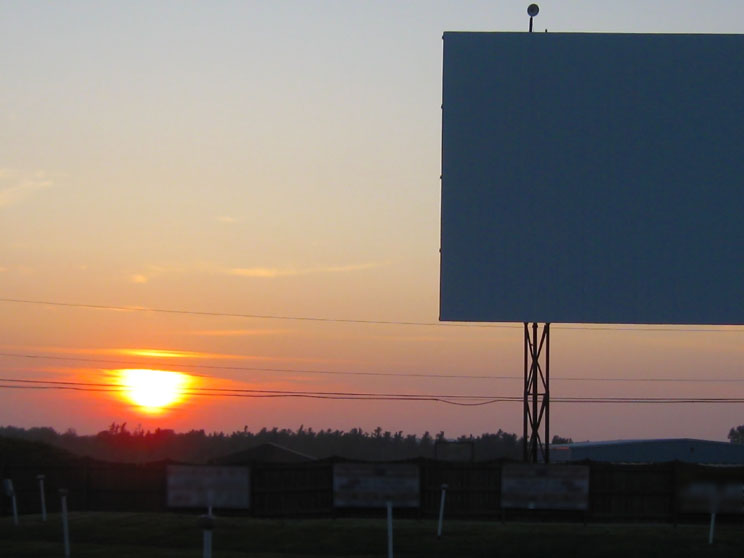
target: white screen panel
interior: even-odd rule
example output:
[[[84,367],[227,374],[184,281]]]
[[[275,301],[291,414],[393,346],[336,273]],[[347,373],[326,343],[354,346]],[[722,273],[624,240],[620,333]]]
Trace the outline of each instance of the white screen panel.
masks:
[[[657,35],[528,33],[445,33],[444,54],[440,319],[453,321],[666,324],[743,324],[744,316],[744,37],[736,35]]]

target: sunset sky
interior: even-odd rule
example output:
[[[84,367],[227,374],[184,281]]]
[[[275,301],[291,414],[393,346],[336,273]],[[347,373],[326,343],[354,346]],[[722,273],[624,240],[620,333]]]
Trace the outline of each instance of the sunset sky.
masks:
[[[34,2],[5,0],[0,7],[0,386],[0,425],[43,426],[92,434],[115,422],[147,428],[224,430],[296,427],[445,432],[448,436],[504,430],[521,434],[523,409],[518,401],[466,407],[431,401],[355,401],[290,397],[235,398],[235,389],[295,392],[408,394],[445,396],[520,397],[523,360],[521,324],[438,325],[442,32],[527,30],[526,1],[412,1]],[[552,396],[744,397],[744,328],[600,326],[554,324],[551,342]],[[744,33],[744,4],[740,1],[627,0],[622,2],[545,0],[535,21],[536,31]],[[550,431],[576,440],[663,437],[725,439],[729,428],[744,423],[744,404],[641,405],[554,403]],[[173,389],[173,382],[187,392],[176,401],[137,400],[137,392]],[[74,382],[84,390],[16,389],[10,386],[45,387],[11,380]],[[150,376],[140,388],[136,371],[179,371],[189,376]]]

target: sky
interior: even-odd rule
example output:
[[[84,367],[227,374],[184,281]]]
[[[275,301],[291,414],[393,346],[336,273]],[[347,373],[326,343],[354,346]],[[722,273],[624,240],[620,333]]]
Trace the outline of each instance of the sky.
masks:
[[[151,429],[226,431],[271,427],[443,432],[449,437],[503,430],[522,434],[522,407],[518,401],[465,407],[434,401],[358,401],[289,397],[247,398],[205,389],[404,394],[520,397],[523,350],[521,324],[438,325],[442,43],[443,31],[526,31],[528,2],[503,1],[89,2],[5,1],[0,4],[0,380],[0,424],[94,433],[114,422]],[[551,339],[552,397],[744,397],[743,328],[692,328],[606,327],[554,324]],[[580,440],[665,437],[687,437],[725,440],[729,429],[744,422],[744,404],[637,404],[553,403],[550,432]],[[744,6],[740,1],[629,1],[616,2],[542,1],[534,29],[570,32],[742,33]],[[126,381],[125,368],[186,372],[191,391],[158,411],[117,390]],[[18,380],[78,382],[84,390],[20,389]],[[145,309],[185,310],[193,313],[154,312]]]

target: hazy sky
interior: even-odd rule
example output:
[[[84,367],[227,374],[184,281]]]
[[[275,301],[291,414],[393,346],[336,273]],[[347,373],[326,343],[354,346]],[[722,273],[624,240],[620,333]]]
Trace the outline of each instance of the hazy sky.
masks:
[[[151,307],[223,313],[360,320],[436,322],[438,313],[441,36],[445,30],[526,31],[528,1],[317,2],[34,2],[6,0],[0,4],[0,298],[97,305]],[[520,396],[522,380],[335,374],[326,372],[370,372],[518,377],[522,374],[521,325],[507,324],[495,328],[365,324],[154,313],[0,302],[0,368],[3,378],[109,383],[123,367],[179,370],[197,375],[198,385],[282,390]],[[450,436],[501,429],[521,433],[522,416],[519,402],[465,408],[437,403],[192,397],[159,414],[148,414],[110,392],[0,389],[0,423],[95,432],[115,421],[151,428],[226,430],[300,426],[445,432]],[[551,343],[552,396],[744,397],[743,328],[722,330],[572,329],[555,324]],[[560,1],[540,1],[537,31],[742,33],[744,6],[740,1]],[[654,437],[725,438],[729,428],[744,422],[744,405],[639,405],[553,404],[550,430],[577,440]],[[610,378],[696,379],[704,382],[600,381]],[[182,351],[176,356],[144,356],[132,350]]]

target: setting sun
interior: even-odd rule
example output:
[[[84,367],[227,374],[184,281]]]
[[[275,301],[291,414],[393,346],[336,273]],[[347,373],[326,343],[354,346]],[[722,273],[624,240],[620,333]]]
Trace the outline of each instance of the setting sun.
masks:
[[[133,403],[147,412],[159,412],[165,407],[181,401],[184,394],[184,389],[190,384],[190,377],[183,373],[168,371],[145,369],[127,369],[119,371],[122,385],[125,389],[125,396]]]

